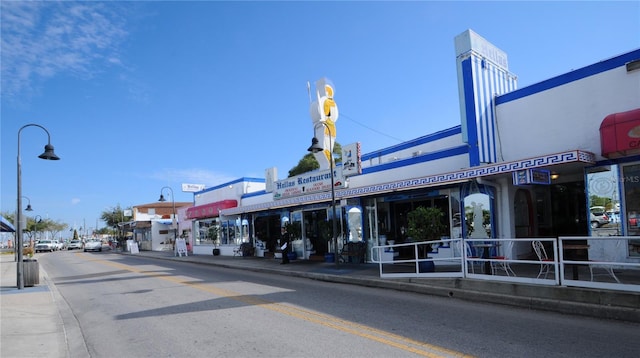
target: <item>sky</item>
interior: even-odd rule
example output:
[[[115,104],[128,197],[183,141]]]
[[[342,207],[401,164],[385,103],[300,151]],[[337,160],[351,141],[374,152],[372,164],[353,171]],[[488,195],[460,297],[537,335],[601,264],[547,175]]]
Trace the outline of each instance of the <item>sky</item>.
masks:
[[[156,202],[162,192],[170,200],[193,202],[193,193],[181,192],[181,184],[203,184],[210,188],[241,177],[264,178],[265,168],[276,167],[282,180],[306,153],[313,135],[307,85],[325,77],[333,82],[339,113],[336,141],[343,145],[360,142],[364,154],[460,125],[454,38],[469,28],[508,54],[509,70],[517,76],[519,88],[640,48],[640,1],[589,1],[549,2],[497,1],[386,1],[234,1],[28,2],[3,0],[0,4],[1,36],[1,183],[1,213],[12,213],[16,211],[18,146],[21,160],[23,208],[30,202],[34,210],[26,215],[47,218],[75,227],[100,228],[102,211]],[[38,160],[49,139],[61,161]]]

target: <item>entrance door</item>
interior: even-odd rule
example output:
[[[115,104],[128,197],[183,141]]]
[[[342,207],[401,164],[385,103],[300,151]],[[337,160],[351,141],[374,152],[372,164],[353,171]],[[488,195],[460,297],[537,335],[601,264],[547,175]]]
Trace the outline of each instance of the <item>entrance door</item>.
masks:
[[[327,213],[326,209],[319,209],[321,210],[305,211],[303,213],[303,229],[305,241],[307,244],[307,250],[310,250],[312,255],[323,255],[328,252],[328,242],[331,237],[331,230],[330,223],[327,218]]]
[[[553,226],[553,236],[588,236],[587,210],[586,209],[587,205],[585,195],[585,190],[584,181],[579,181],[551,185],[551,198],[552,216],[554,219]]]
[[[515,194],[514,203],[514,210],[515,230],[516,238],[529,237],[533,236],[532,224],[533,220],[532,215],[532,205],[530,192],[523,189],[518,189]]]

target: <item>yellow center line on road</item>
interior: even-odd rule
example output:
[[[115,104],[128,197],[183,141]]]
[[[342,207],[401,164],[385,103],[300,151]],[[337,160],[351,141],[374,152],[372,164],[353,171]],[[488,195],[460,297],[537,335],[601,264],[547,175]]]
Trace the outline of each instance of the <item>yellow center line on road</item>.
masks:
[[[186,280],[182,277],[141,270],[131,266],[100,259],[90,260],[123,270],[163,280],[177,284],[187,286],[222,297],[242,302],[249,305],[256,306],[292,317],[364,338],[422,356],[431,358],[452,357],[473,357],[473,356],[438,346],[415,340],[368,326],[345,320],[329,315],[263,299],[255,296],[249,296],[233,291],[217,287],[210,284],[195,283],[191,280]]]

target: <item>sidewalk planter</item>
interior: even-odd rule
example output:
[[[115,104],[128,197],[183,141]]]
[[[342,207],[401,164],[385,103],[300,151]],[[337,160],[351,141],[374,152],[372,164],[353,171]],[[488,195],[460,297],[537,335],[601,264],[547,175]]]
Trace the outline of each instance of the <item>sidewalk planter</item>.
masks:
[[[27,287],[32,287],[39,284],[39,264],[36,259],[24,259],[23,262],[24,286]]]
[[[325,262],[333,262],[335,261],[335,257],[334,253],[326,253],[325,256]]]
[[[213,256],[217,256],[220,255],[220,249],[216,248],[215,247],[212,251]]]
[[[297,254],[294,250],[294,252],[289,252],[287,255],[289,259],[289,260],[293,261],[291,260],[296,260],[297,258]]]

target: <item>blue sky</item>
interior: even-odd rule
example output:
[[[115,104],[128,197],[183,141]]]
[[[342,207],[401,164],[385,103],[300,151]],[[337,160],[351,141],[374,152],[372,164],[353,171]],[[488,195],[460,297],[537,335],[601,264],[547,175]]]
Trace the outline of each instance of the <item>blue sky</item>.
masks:
[[[640,1],[568,2],[438,2],[424,1],[402,2],[292,2],[228,2],[208,1],[176,2],[1,2],[2,53],[1,142],[1,212],[14,212],[16,205],[16,166],[18,130],[25,124],[36,123],[47,128],[60,161],[38,160],[47,140],[46,133],[37,127],[27,127],[20,134],[23,195],[28,197],[35,211],[27,213],[77,226],[95,227],[102,211],[157,201],[162,186],[172,187],[176,201],[193,201],[193,194],[181,192],[181,183],[205,184],[208,188],[241,177],[264,177],[264,169],[276,166],[281,180],[306,152],[313,134],[306,84],[327,76],[333,83],[340,114],[337,124],[337,141],[343,145],[361,141],[364,154],[460,124],[454,37],[470,28],[507,53],[510,71],[517,75],[520,88],[640,47]]]

